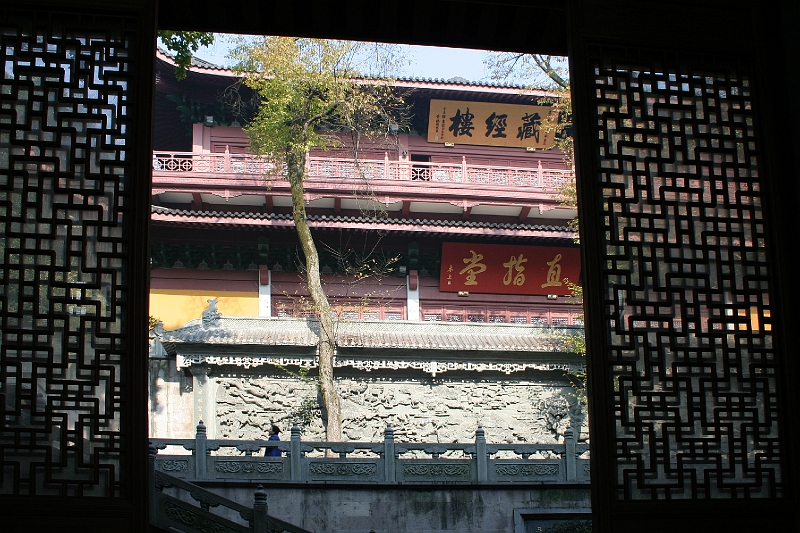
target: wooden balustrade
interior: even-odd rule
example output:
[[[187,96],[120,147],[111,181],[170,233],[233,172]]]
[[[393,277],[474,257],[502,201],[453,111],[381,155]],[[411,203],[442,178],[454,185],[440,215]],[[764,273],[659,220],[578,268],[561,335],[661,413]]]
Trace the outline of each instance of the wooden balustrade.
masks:
[[[572,428],[566,431],[562,443],[527,443],[501,444],[487,443],[483,428],[477,428],[475,443],[396,443],[391,425],[386,428],[383,442],[323,442],[301,441],[299,426],[293,426],[290,441],[242,440],[206,439],[206,429],[201,420],[198,425],[195,439],[151,439],[155,471],[198,482],[345,483],[384,484],[407,483],[438,484],[502,484],[518,482],[545,484],[589,484],[588,445],[576,443]],[[281,457],[266,455],[267,450],[275,448],[281,451]],[[169,447],[171,453],[156,453]]]
[[[409,181],[549,189],[559,189],[565,182],[574,180],[574,173],[564,170],[544,169],[539,161],[536,168],[525,168],[466,164],[466,158],[462,157],[462,163],[443,163],[396,161],[385,158],[381,160],[361,160],[332,158],[308,157],[307,170],[310,178],[329,179],[353,179]],[[232,175],[237,175],[279,180],[282,174],[273,164],[263,158],[247,154],[175,152],[153,152],[153,171],[162,175],[172,173],[190,176],[203,175],[207,177],[217,175],[228,178]]]

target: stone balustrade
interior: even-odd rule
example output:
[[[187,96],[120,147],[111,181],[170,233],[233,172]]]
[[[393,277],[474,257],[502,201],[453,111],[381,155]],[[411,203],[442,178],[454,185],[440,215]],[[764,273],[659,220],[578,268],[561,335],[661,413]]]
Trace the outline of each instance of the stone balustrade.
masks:
[[[307,161],[307,171],[310,178],[354,178],[376,180],[411,181],[544,189],[559,189],[565,182],[574,180],[574,173],[564,170],[543,168],[540,160],[536,168],[526,168],[468,164],[462,155],[462,163],[415,162],[391,160],[387,156],[382,160],[360,160],[357,166],[353,159],[341,158],[309,157]],[[263,158],[248,154],[176,152],[153,152],[153,172],[164,174],[177,173],[192,175],[238,175],[242,177],[251,176],[259,181],[271,176],[278,180],[281,174],[276,172],[273,164]]]
[[[195,482],[229,482],[387,484],[505,484],[509,483],[558,484],[589,484],[588,444],[577,444],[572,429],[568,429],[562,444],[487,444],[482,427],[477,429],[475,443],[396,443],[391,425],[385,429],[383,442],[302,442],[299,426],[293,426],[290,441],[211,440],[206,438],[206,429],[201,420],[194,439],[150,439],[153,450],[164,450],[154,457],[155,471]],[[270,456],[267,452],[276,447],[282,456]]]

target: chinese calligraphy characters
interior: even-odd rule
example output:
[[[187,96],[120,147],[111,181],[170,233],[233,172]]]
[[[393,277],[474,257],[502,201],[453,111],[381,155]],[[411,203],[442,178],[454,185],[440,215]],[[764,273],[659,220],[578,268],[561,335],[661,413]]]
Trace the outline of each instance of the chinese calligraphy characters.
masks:
[[[486,269],[486,265],[480,262],[485,257],[481,254],[477,254],[474,250],[469,250],[472,254],[472,258],[464,258],[463,262],[468,265],[462,269],[459,274],[467,273],[466,278],[465,285],[478,285],[476,278],[477,274],[484,272]]]
[[[557,254],[553,260],[546,263],[550,267],[547,273],[547,279],[546,283],[542,284],[542,288],[554,286],[562,286],[561,277],[561,265],[558,263],[561,259],[561,254]]]
[[[452,124],[449,129],[456,138],[460,135],[465,135],[472,137],[474,114],[470,112],[468,107],[462,115],[460,108],[459,108],[454,116],[450,118]]]
[[[502,265],[508,269],[508,270],[503,279],[504,286],[512,283],[512,275],[513,277],[513,284],[517,286],[522,286],[525,281],[525,277],[523,273],[526,268],[521,264],[529,260],[522,255],[524,254],[519,254],[518,258],[513,256],[508,261]],[[515,269],[516,271],[516,275],[512,274]]]
[[[523,125],[518,127],[518,131],[517,138],[523,140],[533,138],[538,144],[540,137],[541,116],[537,113],[529,113],[531,114],[526,114],[522,117]]]
[[[485,136],[488,137],[491,133],[493,138],[508,137],[504,132],[507,127],[507,114],[498,114],[493,112],[485,121],[487,128]]]
[[[494,146],[501,146],[525,148],[547,148],[553,145],[554,133],[546,125],[548,120],[555,120],[556,116],[551,105],[521,104],[510,104],[498,102],[484,102],[461,100],[445,100],[431,99],[428,120],[428,142]]]
[[[442,247],[442,255],[439,282],[440,290],[444,292],[463,292],[482,294],[548,295],[567,296],[570,292],[564,279],[580,279],[580,251],[578,247],[559,247],[477,243],[446,243]]]

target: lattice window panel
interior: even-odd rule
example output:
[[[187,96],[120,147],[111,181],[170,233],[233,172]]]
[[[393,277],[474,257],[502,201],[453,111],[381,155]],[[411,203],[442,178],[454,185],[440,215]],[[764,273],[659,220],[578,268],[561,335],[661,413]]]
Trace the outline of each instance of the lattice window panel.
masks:
[[[672,69],[642,62],[635,64],[596,59],[593,79],[596,176],[601,197],[604,257],[600,263],[604,282],[605,362],[610,380],[602,385],[613,398],[615,453],[615,499],[624,500],[739,498],[781,497],[782,493],[775,368],[770,305],[769,263],[762,209],[762,183],[749,80],[735,71],[709,73]]]
[[[127,323],[129,300],[131,154],[128,134],[131,130],[129,100],[132,89],[133,41],[136,19],[51,13],[35,18],[32,12],[5,11],[0,27],[0,63],[5,67],[0,86],[0,364],[0,404],[3,408],[0,441],[3,468],[0,489],[3,494],[116,497],[125,495],[126,480],[120,474],[132,439],[123,431],[121,413],[129,398],[127,357],[131,355]]]

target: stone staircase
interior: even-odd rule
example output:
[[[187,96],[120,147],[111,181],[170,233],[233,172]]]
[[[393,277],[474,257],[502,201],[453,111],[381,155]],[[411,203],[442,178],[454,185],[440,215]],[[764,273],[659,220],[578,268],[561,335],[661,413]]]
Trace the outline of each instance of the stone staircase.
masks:
[[[310,532],[267,514],[267,495],[260,484],[254,493],[254,502],[251,508],[227,499],[190,482],[155,470],[155,448],[151,448],[150,461],[150,520],[152,532],[207,533],[310,533]]]

